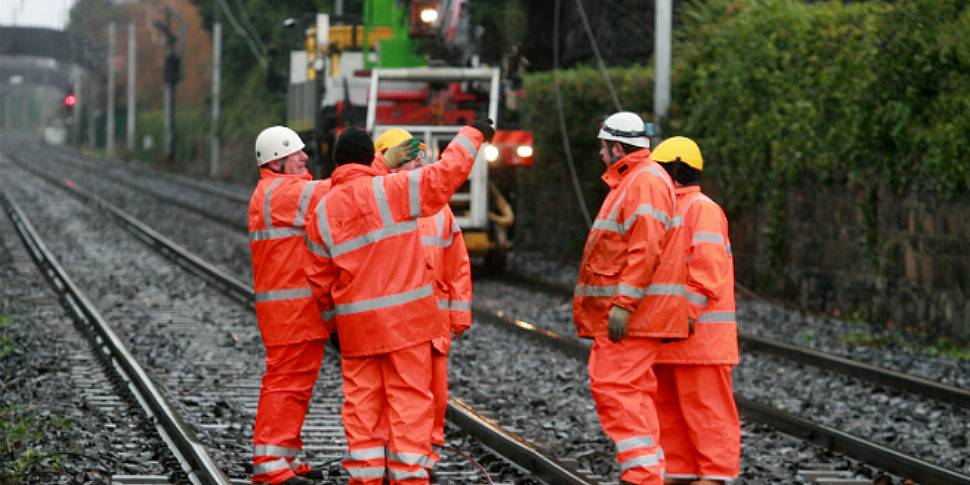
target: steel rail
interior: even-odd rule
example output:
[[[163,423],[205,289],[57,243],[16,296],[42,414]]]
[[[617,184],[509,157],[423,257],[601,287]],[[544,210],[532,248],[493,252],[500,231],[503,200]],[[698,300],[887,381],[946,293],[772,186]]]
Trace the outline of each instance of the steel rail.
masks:
[[[552,485],[593,485],[599,483],[583,475],[570,466],[558,460],[548,452],[476,413],[470,406],[455,398],[450,398],[446,415],[459,428],[476,437],[495,451],[543,481]],[[252,287],[205,261],[113,205],[70,181],[59,180],[45,173],[27,169],[33,173],[67,190],[86,203],[97,206],[112,215],[122,226],[148,245],[173,261],[212,282],[221,290],[252,309],[255,304],[255,296]]]
[[[770,338],[757,336],[739,330],[739,340],[748,348],[773,354],[791,360],[864,380],[868,382],[889,386],[905,391],[952,404],[958,407],[970,409],[970,390],[945,384],[928,379],[861,362],[847,358]],[[544,281],[532,276],[512,273],[507,276],[512,281],[562,296],[572,296],[572,289],[562,284]]]
[[[811,441],[894,474],[924,483],[970,484],[970,477],[925,461],[890,448],[821,424],[815,423],[770,406],[755,402],[735,393],[735,398],[740,412],[747,418],[773,426],[793,436]],[[562,335],[526,322],[473,305],[472,310],[475,317],[528,335],[544,344],[557,349],[577,359],[587,360],[592,346],[588,341]]]
[[[134,182],[131,179],[107,173],[92,164],[69,155],[54,152],[62,159],[69,159],[74,162],[90,168],[99,169],[99,176],[106,178],[139,192],[146,193],[164,202],[195,213],[222,225],[243,232],[247,232],[248,228],[245,218],[245,212],[241,212],[240,219],[229,218],[186,202],[170,195]],[[230,197],[218,191],[210,193],[244,205],[248,204],[248,200],[244,202],[234,196]],[[41,172],[37,170],[31,170],[33,166],[22,164],[20,166],[40,176]],[[151,172],[150,169],[145,169],[132,167],[133,170]],[[19,160],[18,156],[7,154],[10,158]]]
[[[65,306],[74,317],[76,323],[88,332],[94,332],[100,340],[101,348],[108,351],[111,361],[116,365],[110,366],[128,386],[182,466],[184,471],[194,484],[230,485],[230,481],[216,465],[191,429],[186,425],[151,379],[86,295],[80,290],[42,240],[21,208],[4,190],[0,190],[0,200],[15,226],[16,230],[35,263],[50,283],[60,295]]]
[[[103,168],[90,161],[84,159],[84,157],[97,161],[113,164],[120,169],[130,169],[138,173],[154,177],[160,177],[176,184],[187,185],[201,192],[217,196],[246,205],[249,203],[249,196],[238,193],[231,190],[208,184],[181,174],[162,171],[139,165],[118,160],[88,156],[74,150],[59,147],[55,149],[58,156],[69,159],[93,169],[103,170]]]

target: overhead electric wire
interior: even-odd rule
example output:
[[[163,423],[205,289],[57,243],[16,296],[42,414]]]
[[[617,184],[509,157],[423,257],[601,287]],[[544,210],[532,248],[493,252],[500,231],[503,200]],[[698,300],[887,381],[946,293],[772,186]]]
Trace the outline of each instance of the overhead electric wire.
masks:
[[[218,0],[220,6],[235,31],[246,40],[247,44],[261,66],[267,67],[268,63],[262,50],[254,43],[258,42],[258,38],[255,42],[252,37],[238,22],[225,0]]]
[[[561,0],[556,0],[555,4],[553,34],[553,74],[555,90],[555,94],[559,125],[561,133],[567,164],[571,177],[574,190],[585,222],[588,228],[592,228],[592,221],[584,197],[572,155],[569,137],[566,127],[564,110],[558,74],[559,66],[559,31]]]
[[[605,80],[612,100],[617,111],[623,111],[619,99],[600,52],[583,5],[583,0],[575,0],[582,21],[600,70]],[[557,27],[558,29],[558,20]]]
[[[247,28],[247,30],[255,41],[262,52],[267,52],[266,44],[262,42],[257,30],[250,20],[248,13],[242,0],[233,0],[240,13],[239,16],[242,20],[243,26]]]

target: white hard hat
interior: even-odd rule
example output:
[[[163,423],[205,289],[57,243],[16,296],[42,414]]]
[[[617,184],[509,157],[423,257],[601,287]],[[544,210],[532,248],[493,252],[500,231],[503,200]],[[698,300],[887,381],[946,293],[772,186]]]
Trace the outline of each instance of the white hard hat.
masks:
[[[639,147],[650,147],[650,142],[644,121],[635,113],[624,111],[615,113],[605,119],[599,132],[598,138],[604,140],[616,141]]]
[[[258,136],[255,143],[255,152],[258,166],[262,166],[266,163],[285,157],[298,151],[304,149],[304,144],[297,133],[291,129],[281,126],[273,126],[263,130]]]

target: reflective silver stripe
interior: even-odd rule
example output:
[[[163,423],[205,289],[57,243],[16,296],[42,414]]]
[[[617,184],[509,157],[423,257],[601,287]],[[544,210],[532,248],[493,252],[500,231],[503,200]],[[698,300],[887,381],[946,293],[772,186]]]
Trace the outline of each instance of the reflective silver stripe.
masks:
[[[644,290],[625,284],[618,285],[577,285],[574,291],[574,295],[579,296],[602,297],[610,297],[618,295],[628,296],[634,298],[641,298],[646,295],[683,295],[686,291],[683,285],[675,284],[652,284]]]
[[[408,173],[409,185],[409,202],[411,218],[417,218],[421,215],[420,208],[420,183],[422,172],[421,170],[412,170]]]
[[[724,239],[722,235],[718,233],[710,232],[698,232],[694,234],[692,240],[692,244],[703,243],[707,243],[724,244]]]
[[[454,311],[471,311],[471,301],[455,300],[450,300],[449,310]]]
[[[625,471],[631,468],[640,467],[644,468],[658,466],[659,464],[659,459],[657,455],[644,455],[635,457],[620,463],[621,471]]]
[[[731,311],[724,311],[722,312],[708,312],[701,315],[698,320],[699,323],[735,323],[735,312]]]
[[[300,196],[298,203],[297,212],[294,220],[293,225],[297,227],[305,227],[305,218],[309,203],[316,186],[322,182],[320,181],[311,181],[306,184]]]
[[[312,296],[312,290],[308,287],[304,287],[302,288],[298,288],[277,290],[273,290],[255,293],[255,303],[264,302],[288,300],[304,298],[308,298]]]
[[[622,453],[636,448],[647,447],[652,447],[656,444],[651,436],[648,435],[644,436],[637,436],[625,439],[622,440],[616,443],[617,452]]]
[[[477,150],[474,143],[469,139],[463,135],[457,135],[452,141],[452,143],[457,143],[464,148],[468,155],[474,158],[477,154]]]
[[[461,232],[461,229],[457,222],[458,221],[453,221],[452,232],[452,236],[453,234]]]
[[[726,250],[728,254],[733,256],[733,249],[731,245],[729,243],[726,247]]]
[[[315,242],[311,240],[307,237],[304,237],[304,241],[311,252],[318,255],[328,259],[331,257],[329,252],[326,247]]]
[[[326,199],[320,201],[316,208],[317,218],[317,225],[323,241],[326,246],[330,248],[334,247],[333,237],[329,227],[329,223],[327,215]]]
[[[395,236],[417,230],[417,223],[414,219],[409,221],[401,222],[366,233],[363,235],[331,247],[333,257],[342,255],[383,239]]]
[[[385,457],[385,447],[372,447],[374,448],[369,448],[350,450],[348,454],[348,460],[356,461],[360,461],[383,458]]]
[[[624,231],[618,222],[612,220],[602,219],[596,219],[593,224],[592,229],[596,229],[619,233],[623,234]]]
[[[388,455],[388,461],[391,461],[407,465],[413,465],[430,466],[434,464],[434,460],[427,456],[421,453],[405,452],[396,453],[392,451]]]
[[[447,239],[445,239],[435,236],[422,235],[421,238],[422,243],[424,246],[435,247],[448,247],[452,245],[453,241],[453,235]]]
[[[665,176],[666,174],[663,170],[654,165],[652,165],[647,168],[652,174],[665,180],[666,181],[667,180]]]
[[[455,311],[471,311],[471,302],[467,301],[457,300],[444,300],[438,299],[437,304],[438,308],[442,310]]]
[[[645,293],[643,289],[635,287],[625,284],[620,284],[617,291],[618,295],[625,296],[632,298],[638,299],[643,297]]]
[[[253,475],[259,475],[266,474],[281,470],[289,470],[290,468],[289,462],[284,457],[273,461],[253,465]]]
[[[345,468],[351,477],[355,478],[364,479],[383,478],[385,473],[385,467],[382,466],[378,467],[353,467],[345,465]]]
[[[611,285],[602,286],[596,285],[577,285],[574,291],[574,295],[578,296],[601,297],[611,297],[615,295],[617,290],[617,285]]]
[[[702,306],[706,305],[708,303],[708,299],[705,295],[691,291],[687,291],[687,302]]]
[[[669,228],[679,227],[683,225],[683,217],[681,216],[675,216],[671,221]]]
[[[624,233],[629,230],[635,222],[637,217],[641,215],[648,215],[660,222],[667,228],[671,227],[671,219],[666,213],[647,204],[642,204],[637,207],[634,213],[624,221],[621,230]]]
[[[396,470],[390,467],[389,472],[390,477],[392,480],[396,480],[419,479],[428,478],[428,475],[426,469],[422,468],[412,471]]]
[[[372,179],[373,190],[382,222],[385,227],[394,224],[388,200],[386,196],[384,184],[384,176],[377,176]]]
[[[433,219],[435,224],[435,234],[443,238],[443,233],[444,215],[442,211],[438,211],[440,212],[436,213]]]
[[[672,295],[677,296],[684,295],[686,292],[685,286],[680,284],[651,284],[645,291],[645,295]]]
[[[264,198],[264,223],[267,229],[271,229],[274,227],[272,223],[271,206],[271,194],[276,185],[282,181],[282,178],[277,178],[273,180],[267,189]]]
[[[329,310],[321,313],[321,317],[326,321],[331,320],[336,316],[336,312],[333,310]]]
[[[274,445],[255,445],[254,447],[253,456],[267,456],[290,457],[295,457],[300,451],[300,449]]]
[[[289,237],[302,236],[304,235],[304,230],[292,227],[283,227],[281,228],[276,228],[263,230],[253,231],[249,233],[249,241],[262,241],[287,238]]]
[[[391,307],[419,300],[432,295],[432,285],[427,285],[422,287],[397,294],[344,304],[339,304],[335,306],[336,315],[346,315]]]

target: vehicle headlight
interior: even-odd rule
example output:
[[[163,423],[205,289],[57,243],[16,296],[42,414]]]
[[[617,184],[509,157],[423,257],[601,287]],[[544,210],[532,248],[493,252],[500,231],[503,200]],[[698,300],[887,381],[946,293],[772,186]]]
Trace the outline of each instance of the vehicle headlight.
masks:
[[[530,145],[519,145],[516,149],[516,153],[519,157],[524,158],[531,157],[533,154],[533,147]]]
[[[436,9],[432,8],[424,8],[420,13],[420,18],[422,22],[429,24],[434,23],[438,18],[438,13]]]
[[[496,146],[492,145],[486,145],[484,149],[484,155],[485,159],[489,162],[494,162],[499,158],[500,152]]]

